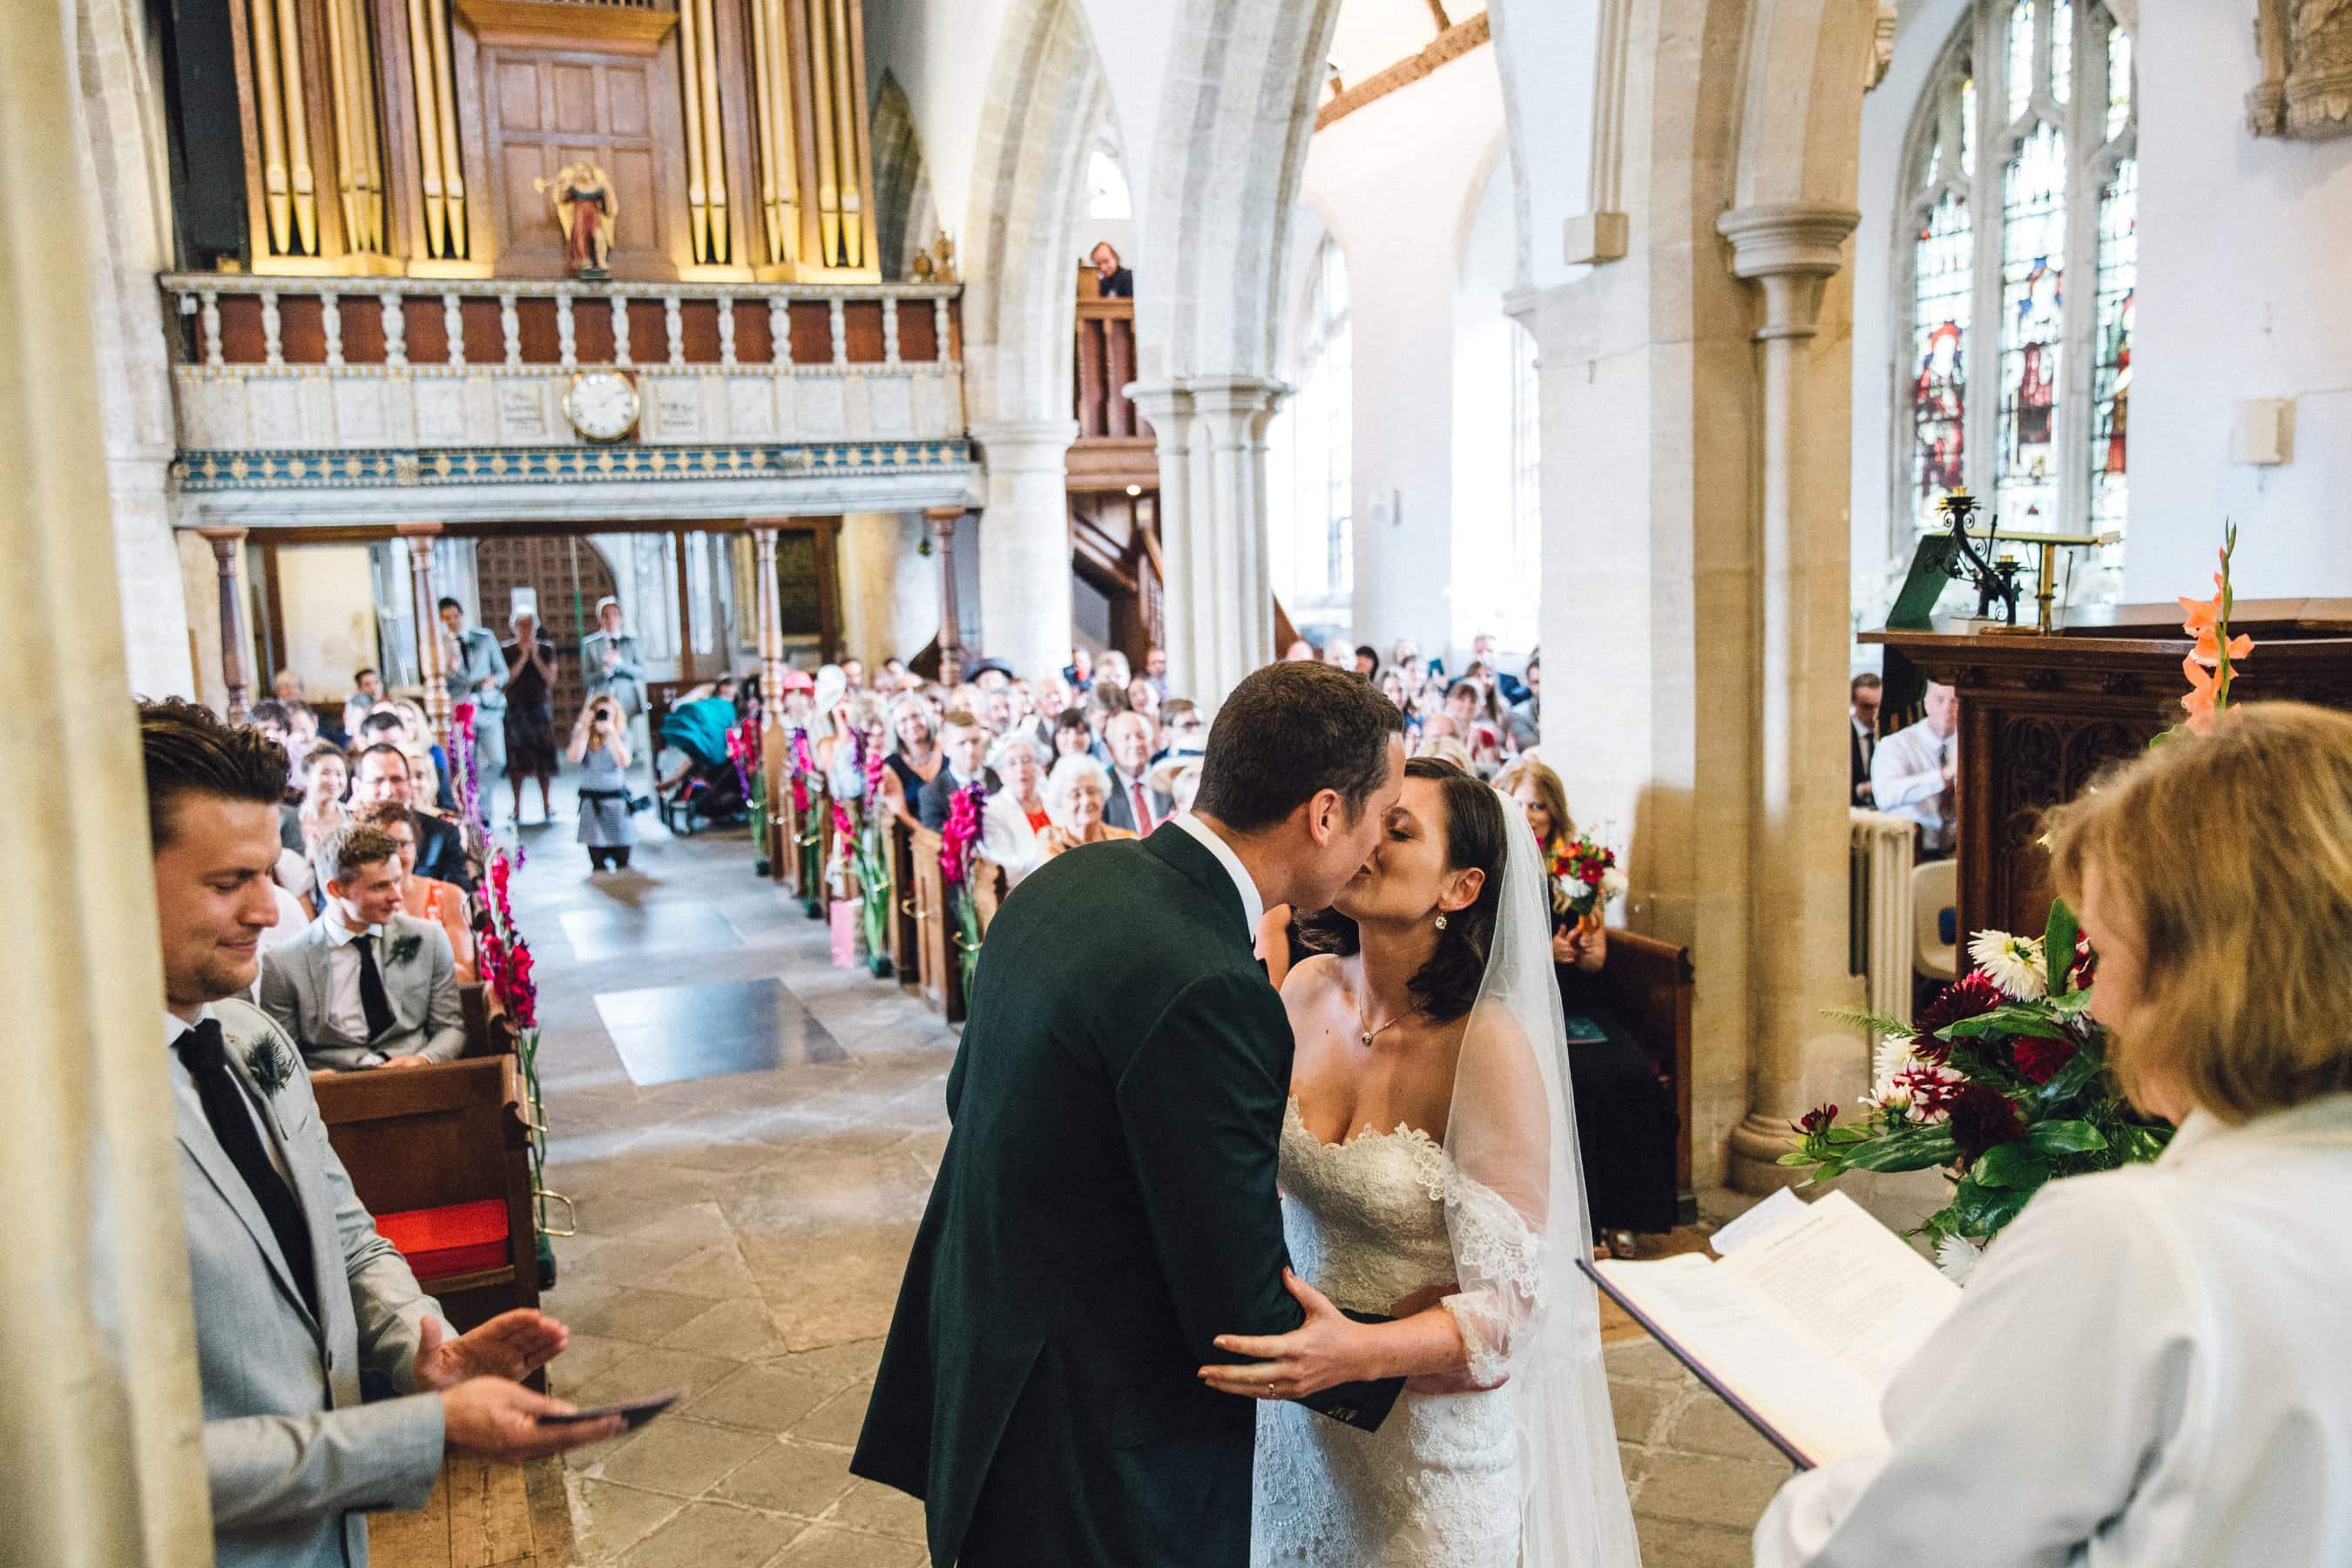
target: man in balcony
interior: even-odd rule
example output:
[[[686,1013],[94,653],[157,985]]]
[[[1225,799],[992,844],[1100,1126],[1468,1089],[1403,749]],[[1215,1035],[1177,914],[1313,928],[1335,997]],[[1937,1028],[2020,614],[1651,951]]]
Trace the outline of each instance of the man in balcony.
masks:
[[[1134,289],[1131,270],[1123,265],[1116,249],[1106,240],[1097,243],[1090,254],[1090,259],[1097,271],[1098,298],[1133,298]]]

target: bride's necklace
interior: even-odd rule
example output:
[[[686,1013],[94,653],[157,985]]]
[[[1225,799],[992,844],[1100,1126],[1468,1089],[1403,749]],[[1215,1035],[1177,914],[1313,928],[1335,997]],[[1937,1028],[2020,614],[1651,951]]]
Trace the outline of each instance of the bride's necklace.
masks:
[[[1369,1050],[1379,1035],[1422,1012],[1422,1008],[1414,1008],[1397,1015],[1376,1027],[1371,1026],[1360,1007],[1358,1011],[1358,1021],[1362,1027],[1360,1037],[1360,1047]]]

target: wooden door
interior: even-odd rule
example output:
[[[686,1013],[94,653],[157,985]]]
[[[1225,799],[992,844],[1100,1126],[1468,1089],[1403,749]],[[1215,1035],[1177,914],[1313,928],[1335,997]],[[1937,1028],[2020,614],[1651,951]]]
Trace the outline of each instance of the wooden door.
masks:
[[[668,224],[657,111],[676,96],[661,68],[677,69],[667,48],[656,55],[610,53],[588,48],[487,43],[482,49],[483,108],[501,275],[520,277],[564,277],[564,241],[550,193],[534,186],[572,163],[592,163],[604,169],[617,205],[610,228],[609,270],[621,279],[670,279],[677,273],[666,234]]]

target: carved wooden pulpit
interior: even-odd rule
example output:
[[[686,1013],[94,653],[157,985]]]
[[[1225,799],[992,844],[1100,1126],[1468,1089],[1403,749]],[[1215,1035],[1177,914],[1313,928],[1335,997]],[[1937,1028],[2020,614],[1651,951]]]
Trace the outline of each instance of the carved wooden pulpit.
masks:
[[[2106,765],[2139,753],[2155,735],[2182,721],[2179,699],[2189,687],[2181,667],[2190,647],[2176,605],[2076,609],[2053,636],[1889,630],[1864,634],[1862,639],[1904,654],[1935,680],[1955,686],[1960,700],[1959,776],[1957,787],[1958,912],[1964,933],[1989,928],[2039,933],[2053,897],[2046,856],[2038,846],[2047,808],[2073,798]],[[2233,673],[2232,700],[2299,700],[2352,710],[2352,600],[2239,600],[2231,628],[2255,638],[2253,656]]]

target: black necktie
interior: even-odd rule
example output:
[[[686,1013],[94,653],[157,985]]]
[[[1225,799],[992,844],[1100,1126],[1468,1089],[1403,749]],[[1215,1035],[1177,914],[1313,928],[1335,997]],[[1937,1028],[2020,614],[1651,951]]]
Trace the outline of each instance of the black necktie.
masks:
[[[360,958],[360,996],[370,1044],[379,1039],[394,1026],[395,1019],[373,952],[374,937],[371,934],[361,934],[352,939]]]
[[[238,1171],[263,1214],[315,1320],[319,1315],[313,1254],[306,1221],[296,1197],[270,1159],[263,1144],[246,1094],[228,1065],[221,1026],[209,1017],[195,1024],[178,1043],[182,1060],[191,1073],[207,1120],[220,1145]]]

